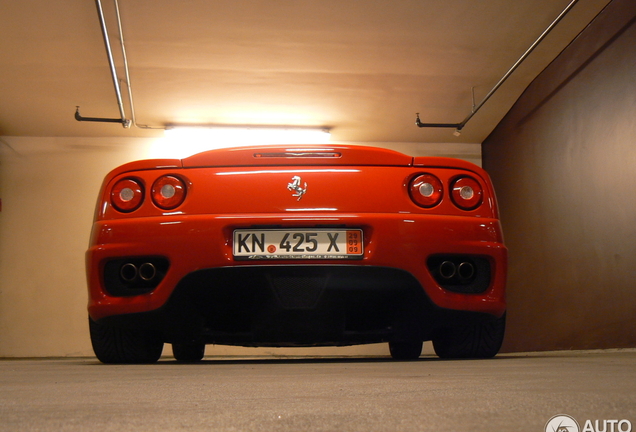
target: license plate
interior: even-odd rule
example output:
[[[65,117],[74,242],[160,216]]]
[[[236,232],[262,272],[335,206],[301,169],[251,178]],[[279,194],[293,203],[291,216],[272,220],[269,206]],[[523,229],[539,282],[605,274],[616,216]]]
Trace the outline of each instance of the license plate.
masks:
[[[233,240],[233,254],[236,259],[361,259],[363,255],[363,235],[361,229],[295,229],[273,230],[241,229],[234,231]]]

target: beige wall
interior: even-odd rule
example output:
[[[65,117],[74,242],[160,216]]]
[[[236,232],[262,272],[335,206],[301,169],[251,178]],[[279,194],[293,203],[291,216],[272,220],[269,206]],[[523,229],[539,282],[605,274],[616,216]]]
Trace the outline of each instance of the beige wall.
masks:
[[[95,203],[102,179],[109,170],[123,163],[153,155],[153,145],[159,140],[147,139],[1,137],[0,146],[0,197],[2,204],[0,215],[0,357],[80,356],[92,355],[87,328],[86,287],[84,268],[84,252],[87,247]],[[312,350],[262,350],[225,347],[209,347],[207,354],[240,355],[254,355],[269,353],[288,355],[309,353],[327,355],[360,354],[364,355],[389,354],[384,344],[359,347]],[[480,146],[476,144],[415,145],[406,143],[385,143],[384,146],[415,155],[454,155],[480,164]]]
[[[500,203],[502,221],[510,257],[508,282],[509,324],[503,349],[509,351],[636,347],[636,10],[633,0],[615,0],[597,20],[534,81],[483,145],[483,163],[493,179]]]
[[[22,138],[3,138],[15,151],[4,145],[0,168],[2,210],[0,214],[0,357],[85,355],[91,353],[86,328],[86,295],[83,254],[87,247],[94,207],[101,180],[109,169],[138,155],[140,145],[126,145],[121,141],[100,140],[87,143],[80,139]]]

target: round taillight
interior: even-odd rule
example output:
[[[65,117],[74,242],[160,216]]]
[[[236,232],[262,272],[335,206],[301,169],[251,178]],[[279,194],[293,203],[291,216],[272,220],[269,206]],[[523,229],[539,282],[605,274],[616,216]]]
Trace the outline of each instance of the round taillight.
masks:
[[[451,192],[452,201],[460,208],[466,210],[471,210],[477,208],[482,203],[483,195],[483,190],[480,184],[475,179],[468,177],[461,177],[452,183]]]
[[[140,181],[128,178],[117,181],[113,187],[110,194],[112,206],[121,212],[131,212],[139,208],[143,201],[144,191],[143,186]]]
[[[420,206],[428,208],[438,205],[443,196],[443,186],[440,180],[435,176],[431,174],[422,174],[415,177],[410,184],[410,195],[414,202]]]
[[[170,175],[159,177],[153,184],[151,192],[152,199],[156,206],[165,210],[170,210],[175,208],[182,204],[186,195],[186,185],[180,178]]]

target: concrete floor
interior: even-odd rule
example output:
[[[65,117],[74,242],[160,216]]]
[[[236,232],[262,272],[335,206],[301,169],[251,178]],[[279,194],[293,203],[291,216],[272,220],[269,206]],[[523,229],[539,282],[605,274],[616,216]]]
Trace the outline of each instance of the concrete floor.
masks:
[[[249,431],[487,431],[544,432],[549,418],[559,414],[569,414],[579,422],[582,431],[587,420],[623,420],[621,432],[627,432],[628,421],[636,429],[636,350],[564,352],[501,355],[492,360],[472,361],[442,361],[426,355],[416,362],[396,362],[386,358],[241,359],[209,358],[197,365],[178,364],[166,358],[155,365],[125,366],[108,366],[89,359],[0,360],[0,430],[41,431],[87,430],[96,431],[161,430]]]

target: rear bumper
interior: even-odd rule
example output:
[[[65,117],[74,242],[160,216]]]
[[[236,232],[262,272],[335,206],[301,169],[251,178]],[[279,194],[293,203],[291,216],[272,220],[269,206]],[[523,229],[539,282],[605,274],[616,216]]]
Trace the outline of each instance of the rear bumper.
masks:
[[[208,269],[268,266],[331,266],[335,265],[380,267],[404,271],[416,279],[427,298],[437,307],[451,310],[477,312],[500,316],[505,312],[505,290],[507,251],[503,243],[499,220],[470,217],[403,214],[337,214],[313,213],[298,215],[179,215],[99,221],[94,224],[90,247],[86,256],[89,293],[89,314],[95,320],[115,315],[144,313],[157,310],[166,305],[180,282],[195,272]],[[360,260],[270,261],[236,261],[232,253],[232,234],[234,229],[254,226],[295,228],[325,226],[360,228],[364,231],[364,258]],[[156,287],[127,295],[109,292],[105,284],[105,268],[109,262],[126,258],[135,259],[140,257],[156,257],[167,260],[168,266]],[[428,266],[430,257],[439,256],[476,257],[489,264],[489,280],[482,293],[460,293],[443,287]]]

